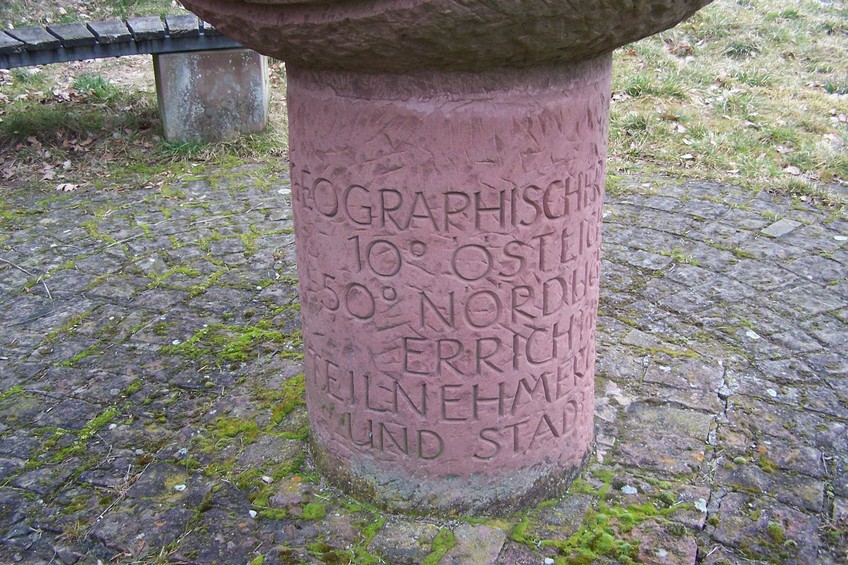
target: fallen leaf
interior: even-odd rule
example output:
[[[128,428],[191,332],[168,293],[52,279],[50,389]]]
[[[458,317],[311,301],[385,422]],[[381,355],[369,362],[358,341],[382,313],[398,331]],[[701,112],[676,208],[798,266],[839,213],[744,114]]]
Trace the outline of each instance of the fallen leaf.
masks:
[[[789,165],[791,166],[788,166],[783,169],[786,174],[797,176],[801,174],[801,170],[798,167]]]
[[[69,183],[62,183],[56,186],[56,191],[69,192],[74,191],[78,189],[79,184]]]

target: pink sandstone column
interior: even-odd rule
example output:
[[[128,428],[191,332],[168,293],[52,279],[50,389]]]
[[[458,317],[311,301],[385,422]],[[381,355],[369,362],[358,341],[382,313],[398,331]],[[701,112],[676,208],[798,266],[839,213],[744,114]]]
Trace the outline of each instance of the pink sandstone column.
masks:
[[[322,471],[339,485],[393,509],[417,511],[505,511],[564,491],[589,454],[593,424],[594,337],[599,285],[599,253],[610,87],[610,56],[606,54],[585,61],[532,68],[474,72],[363,73],[288,67],[288,89],[293,197],[304,338],[308,409],[316,458]]]

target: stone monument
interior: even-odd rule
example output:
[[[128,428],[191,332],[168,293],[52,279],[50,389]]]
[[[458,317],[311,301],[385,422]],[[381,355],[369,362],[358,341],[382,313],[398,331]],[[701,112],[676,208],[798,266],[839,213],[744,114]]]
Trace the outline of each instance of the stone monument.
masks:
[[[420,512],[505,512],[564,492],[589,455],[593,436],[594,340],[599,288],[600,237],[613,48],[675,25],[710,0],[608,0],[456,2],[452,0],[344,1],[320,0],[183,0],[185,5],[235,40],[287,62],[291,171],[307,382],[307,400],[315,458],[324,474],[338,485],[393,510]]]

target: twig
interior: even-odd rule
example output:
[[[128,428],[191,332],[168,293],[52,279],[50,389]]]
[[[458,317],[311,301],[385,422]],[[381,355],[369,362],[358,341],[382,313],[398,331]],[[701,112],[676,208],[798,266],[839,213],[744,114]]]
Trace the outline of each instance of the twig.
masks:
[[[53,301],[52,295],[49,290],[45,282],[40,276],[37,281],[38,282],[39,282],[43,285],[47,295],[50,300]]]
[[[138,234],[119,241],[114,241],[108,244],[105,248],[106,249],[110,248],[117,245],[121,245],[128,242],[146,236],[143,232],[142,234]]]
[[[28,275],[32,276],[36,276],[35,274],[12,262],[1,257],[0,256],[0,261],[1,261],[14,267]]]
[[[124,499],[129,489],[144,473],[152,463],[151,461],[137,474],[133,477],[130,476],[130,472],[132,465],[128,467],[124,483],[120,489],[117,489],[117,497],[106,509],[101,512],[89,527],[85,535],[86,536],[90,535],[93,530],[106,514],[112,510],[119,503]]]
[[[42,280],[40,276],[38,276],[26,269],[10,261],[0,257],[0,261],[6,263],[30,276],[34,277],[38,277],[36,282],[40,282],[44,287],[48,297],[52,302],[53,299],[48,287],[47,288],[46,282]]]

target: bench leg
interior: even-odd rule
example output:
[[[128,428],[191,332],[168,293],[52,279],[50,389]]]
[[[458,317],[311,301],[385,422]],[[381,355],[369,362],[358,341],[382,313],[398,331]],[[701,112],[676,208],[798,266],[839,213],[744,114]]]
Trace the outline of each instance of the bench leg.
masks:
[[[158,104],[166,140],[174,142],[187,141],[217,141],[236,137],[241,134],[259,132],[266,128],[270,94],[267,57],[247,49],[219,50],[153,55]]]

